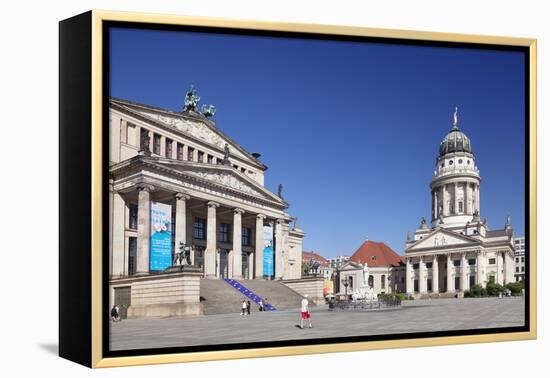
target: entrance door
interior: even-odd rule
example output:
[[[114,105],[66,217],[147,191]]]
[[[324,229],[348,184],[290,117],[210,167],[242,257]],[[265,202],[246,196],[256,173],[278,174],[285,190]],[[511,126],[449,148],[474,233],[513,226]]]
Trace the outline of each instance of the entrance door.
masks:
[[[194,249],[194,265],[200,268],[202,272],[204,265],[204,248],[199,246],[196,246]]]
[[[469,288],[471,288],[476,285],[475,281],[475,277],[474,275],[470,275],[469,278]]]
[[[461,287],[460,286],[460,277],[455,277],[455,291],[459,291]]]
[[[128,308],[131,304],[131,289],[130,285],[125,287],[119,287],[114,289],[115,293],[114,304],[120,306],[120,313],[121,319],[127,319],[127,312]]]
[[[228,278],[229,276],[229,270],[228,259],[229,251],[225,249],[220,249],[220,255],[219,274],[220,278]]]
[[[242,255],[242,275],[244,279],[248,279],[249,277],[249,253],[243,252]]]

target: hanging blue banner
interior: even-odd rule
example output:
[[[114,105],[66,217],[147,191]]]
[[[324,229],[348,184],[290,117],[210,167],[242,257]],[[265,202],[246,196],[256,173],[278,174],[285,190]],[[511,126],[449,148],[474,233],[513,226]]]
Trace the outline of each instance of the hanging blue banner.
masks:
[[[264,236],[263,262],[263,275],[270,277],[274,276],[274,260],[273,237],[273,227],[269,226],[270,225],[265,225],[263,230]]]
[[[150,250],[150,271],[161,271],[171,266],[172,264],[172,251],[171,206],[166,204],[155,202],[151,202],[151,215],[150,219],[151,223]]]

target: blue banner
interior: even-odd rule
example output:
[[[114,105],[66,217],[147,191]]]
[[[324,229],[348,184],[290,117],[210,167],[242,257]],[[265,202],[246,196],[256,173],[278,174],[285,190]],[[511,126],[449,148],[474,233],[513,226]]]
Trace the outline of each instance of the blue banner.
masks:
[[[161,271],[171,266],[172,264],[172,239],[171,206],[163,203],[151,202],[151,215],[150,258],[150,271]]]
[[[273,237],[273,229],[270,225],[266,225],[263,230],[264,236],[263,262],[263,275],[270,277],[274,276],[274,260]]]

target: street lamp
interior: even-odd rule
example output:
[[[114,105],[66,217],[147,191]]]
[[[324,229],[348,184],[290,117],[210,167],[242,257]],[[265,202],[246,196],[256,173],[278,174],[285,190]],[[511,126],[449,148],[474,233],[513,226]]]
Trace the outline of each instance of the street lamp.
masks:
[[[345,288],[345,296],[347,302],[348,298],[347,289],[350,283],[350,281],[348,277],[346,277],[342,282]]]

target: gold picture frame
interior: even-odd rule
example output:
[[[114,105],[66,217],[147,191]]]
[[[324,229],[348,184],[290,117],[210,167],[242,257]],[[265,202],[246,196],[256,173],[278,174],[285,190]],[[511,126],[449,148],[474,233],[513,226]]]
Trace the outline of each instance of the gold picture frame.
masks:
[[[75,268],[76,261],[67,254],[70,243],[60,245],[60,314],[76,303],[63,300],[79,289],[84,289],[78,280],[89,280],[90,296],[84,295],[84,307],[91,310],[89,316],[70,324],[65,317],[60,316],[60,355],[93,368],[231,359],[384,349],[536,339],[537,333],[537,251],[537,221],[536,217],[537,193],[536,144],[537,100],[537,44],[536,39],[385,29],[331,25],[302,24],[151,14],[95,10],[60,23],[60,88],[62,92],[80,80],[84,80],[83,93],[89,92],[89,104],[77,96],[61,96],[60,106],[61,150],[61,179],[62,195],[66,194],[66,202],[60,201],[60,217],[71,199],[77,198],[64,179],[64,161],[70,152],[64,150],[64,141],[75,137],[65,133],[71,121],[90,120],[88,133],[81,136],[84,143],[89,142],[89,155],[78,164],[91,164],[85,167],[87,180],[78,182],[85,189],[88,185],[90,228],[62,222],[61,233],[77,232],[88,235],[89,244],[89,267]],[[105,207],[103,207],[105,154],[103,143],[105,130],[103,108],[104,103],[103,82],[105,22],[122,22],[143,24],[196,26],[261,31],[269,31],[364,37],[413,41],[447,42],[468,44],[517,46],[528,49],[529,91],[529,139],[526,143],[529,150],[529,191],[526,195],[529,201],[529,235],[529,293],[529,330],[524,332],[466,335],[455,336],[306,345],[300,346],[145,355],[121,357],[103,357],[103,346],[105,339],[103,286],[105,282],[102,274]],[[82,63],[89,59],[89,78],[84,79],[76,73],[71,76],[64,70],[67,66],[66,59],[73,59],[80,49],[85,49],[90,53],[80,57]],[[73,351],[79,340],[89,340],[91,349],[78,352]],[[84,115],[64,115],[72,105],[89,111]],[[81,269],[87,273],[78,277],[67,271]],[[79,32],[85,33],[83,45],[74,34]],[[73,101],[81,101],[78,106]]]

